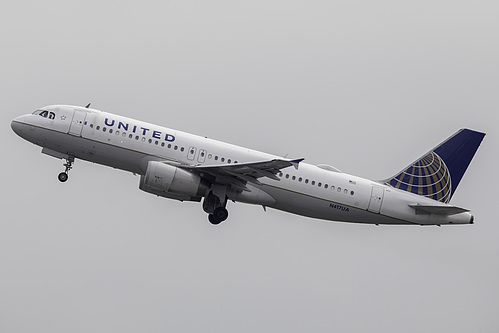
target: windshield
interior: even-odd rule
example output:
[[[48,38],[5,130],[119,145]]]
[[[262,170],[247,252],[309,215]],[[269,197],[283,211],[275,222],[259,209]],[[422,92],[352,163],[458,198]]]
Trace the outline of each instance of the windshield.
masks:
[[[42,117],[51,119],[55,119],[55,114],[54,112],[50,112],[46,110],[37,110],[32,113],[35,115],[40,115]]]

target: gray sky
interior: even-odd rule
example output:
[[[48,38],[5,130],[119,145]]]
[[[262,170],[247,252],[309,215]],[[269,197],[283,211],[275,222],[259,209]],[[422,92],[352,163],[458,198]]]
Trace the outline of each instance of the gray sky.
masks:
[[[499,6],[496,1],[268,1],[107,1],[3,1],[0,13],[0,78],[4,191],[0,229],[0,332],[271,332],[496,332],[499,328],[499,240],[499,224],[494,202],[496,182],[499,88]],[[319,221],[249,205],[229,203],[230,219],[216,228],[209,224],[200,204],[161,199],[139,191],[137,176],[77,160],[66,185],[56,181],[63,161],[40,154],[40,149],[16,136],[10,129],[10,119],[49,104],[89,104],[96,108],[276,154],[334,165],[342,171],[377,180],[391,176],[460,128],[467,127],[488,133],[451,203],[472,209],[477,222],[474,226],[436,227],[380,227]]]

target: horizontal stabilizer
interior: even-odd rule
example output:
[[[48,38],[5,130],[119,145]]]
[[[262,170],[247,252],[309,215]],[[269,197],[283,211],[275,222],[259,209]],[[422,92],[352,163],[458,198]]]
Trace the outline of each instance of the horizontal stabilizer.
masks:
[[[416,214],[425,214],[446,215],[454,215],[470,211],[468,210],[460,207],[447,205],[422,205],[419,204],[415,205],[409,205],[410,207],[415,209],[416,210]]]

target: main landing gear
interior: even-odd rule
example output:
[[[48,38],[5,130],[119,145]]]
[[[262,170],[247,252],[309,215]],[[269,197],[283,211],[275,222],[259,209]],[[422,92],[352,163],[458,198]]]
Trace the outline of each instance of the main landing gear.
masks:
[[[226,208],[222,207],[217,207],[213,213],[208,215],[208,219],[213,225],[217,225],[224,221],[228,218],[228,212]]]
[[[62,166],[65,166],[65,171],[60,173],[58,176],[58,180],[61,182],[66,182],[68,179],[68,172],[72,169],[74,161],[74,157],[70,156],[67,158],[66,159],[66,163]]]
[[[227,199],[226,192],[226,186],[220,185],[214,185],[206,197],[203,203],[203,209],[208,215],[208,221],[214,225],[217,225],[224,221],[228,218],[228,212],[226,208]]]

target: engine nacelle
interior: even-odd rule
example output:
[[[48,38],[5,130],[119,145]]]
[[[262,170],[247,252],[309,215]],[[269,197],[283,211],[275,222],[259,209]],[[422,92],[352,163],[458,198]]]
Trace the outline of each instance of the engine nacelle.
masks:
[[[161,162],[153,161],[149,161],[145,175],[141,176],[140,184],[139,188],[144,191],[150,193],[160,196],[179,200],[200,201],[205,194],[209,184],[198,175],[182,169]]]

